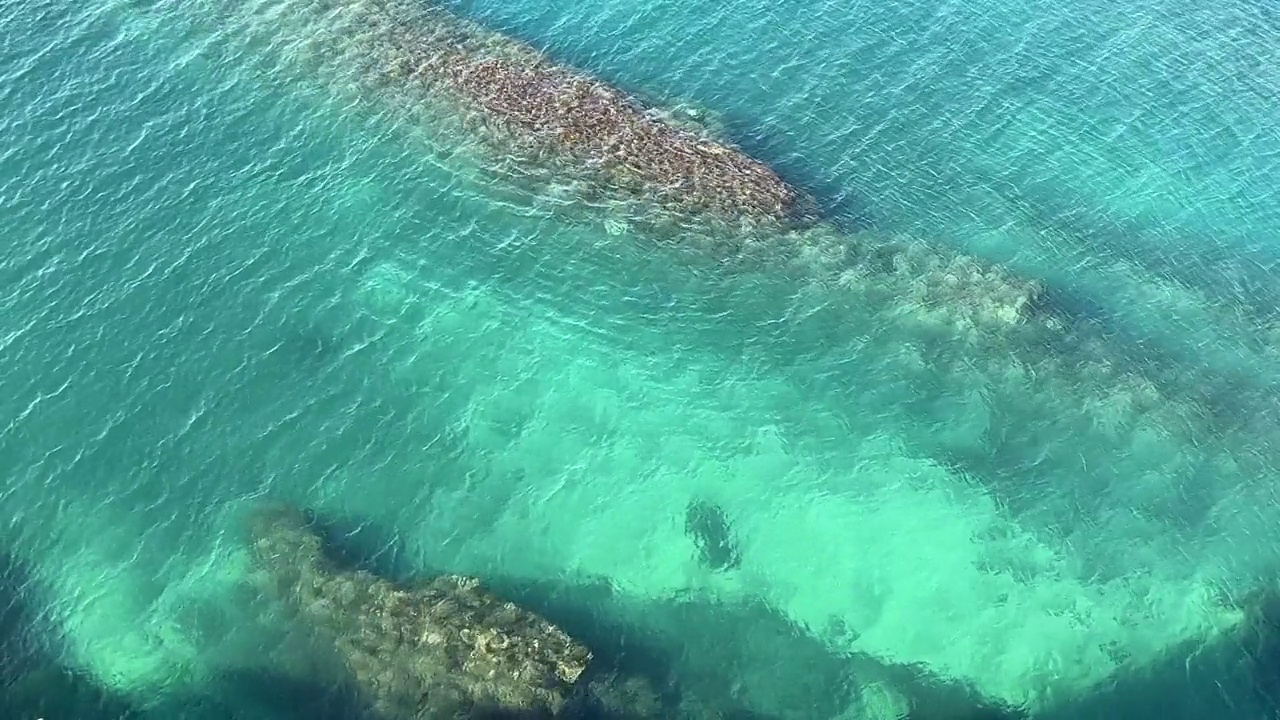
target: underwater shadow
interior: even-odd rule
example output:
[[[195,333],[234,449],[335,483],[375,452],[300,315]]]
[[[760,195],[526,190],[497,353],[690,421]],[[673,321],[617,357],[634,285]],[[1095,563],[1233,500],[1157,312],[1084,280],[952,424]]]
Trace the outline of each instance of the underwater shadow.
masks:
[[[32,603],[34,599],[48,597],[35,580],[26,563],[7,552],[0,551],[0,718],[36,718],[90,720],[122,720],[142,717],[128,702],[83,673],[63,666],[56,653],[56,641],[40,623],[41,614]]]
[[[1271,720],[1280,717],[1280,590],[1271,589],[1257,592],[1244,599],[1245,619],[1241,627],[1210,642],[1194,640],[1170,650],[1159,663],[1117,676],[1114,680],[1087,697],[1070,700],[1041,715],[1035,720]]]
[[[209,699],[224,698],[231,702],[222,702],[210,716],[229,718],[254,718],[269,717],[275,720],[375,720],[371,710],[361,701],[355,688],[348,684],[323,682],[319,679],[297,677],[289,674],[255,669],[223,671],[208,692]]]
[[[45,645],[38,636],[35,627],[37,616],[31,607],[29,594],[33,588],[32,577],[27,565],[9,553],[0,551],[0,682],[7,686],[10,681],[42,665],[45,654]]]
[[[421,573],[408,551],[402,535],[383,525],[349,514],[308,509],[304,513],[312,528],[321,538],[329,558],[343,568],[365,571],[398,584],[406,584],[420,577]]]
[[[295,369],[316,371],[331,367],[341,360],[350,347],[349,330],[324,319],[307,320],[286,318],[275,331],[271,339],[275,344],[268,352]]]
[[[736,720],[773,720],[837,717],[852,704],[859,682],[887,681],[908,694],[914,708],[908,720],[1017,720],[1019,712],[985,703],[970,687],[932,676],[922,668],[886,665],[870,658],[840,654],[761,600],[725,601],[693,594],[666,598],[637,598],[619,592],[605,579],[548,578],[543,580],[487,576],[480,579],[490,591],[542,616],[593,651],[584,686],[601,677],[640,677],[649,679],[667,713],[678,711]],[[388,577],[407,580],[447,573],[449,569],[413,567],[393,530],[351,518],[326,517],[316,521],[335,560]],[[576,705],[569,718],[621,717],[593,703]],[[533,717],[508,714],[480,715],[476,717]]]
[[[641,675],[657,681],[675,705],[691,699],[722,717],[744,720],[772,718],[837,717],[850,706],[859,682],[885,681],[908,694],[913,708],[907,720],[1019,720],[1025,716],[1016,710],[987,704],[967,685],[938,678],[919,667],[887,665],[871,658],[838,653],[763,601],[725,602],[694,596],[639,600],[620,595],[605,581],[583,583],[560,579],[531,582],[530,580],[486,579],[488,587],[552,621],[593,650],[600,660],[599,671]]]

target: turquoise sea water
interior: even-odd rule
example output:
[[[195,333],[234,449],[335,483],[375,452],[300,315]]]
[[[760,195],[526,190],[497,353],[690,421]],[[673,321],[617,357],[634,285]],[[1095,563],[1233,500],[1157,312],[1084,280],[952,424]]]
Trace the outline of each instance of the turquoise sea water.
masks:
[[[1280,21],[1267,3],[825,3],[463,3],[455,9],[621,87],[709,113],[730,139],[810,192],[847,234],[906,235],[989,259],[1049,285],[1088,341],[1010,350],[1005,374],[1000,343],[954,344],[794,269],[736,271],[589,216],[559,213],[501,186],[384,92],[360,84],[358,64],[316,4],[283,0],[253,4],[175,1],[76,5],[8,3],[0,17],[0,388],[0,539],[5,557],[5,680],[53,661],[153,717],[317,717],[304,648],[245,583],[242,515],[267,497],[305,505],[336,519],[353,550],[404,578],[446,570],[477,575],[593,640],[602,654],[644,644],[647,670],[711,703],[777,718],[895,718],[870,688],[871,666],[914,667],[967,693],[1050,717],[1270,717],[1248,650],[1233,642],[1248,591],[1274,586],[1279,565],[1276,457],[1280,135],[1275,125]],[[726,568],[701,555],[691,507],[722,512],[740,557]],[[936,707],[910,717],[952,717]]]

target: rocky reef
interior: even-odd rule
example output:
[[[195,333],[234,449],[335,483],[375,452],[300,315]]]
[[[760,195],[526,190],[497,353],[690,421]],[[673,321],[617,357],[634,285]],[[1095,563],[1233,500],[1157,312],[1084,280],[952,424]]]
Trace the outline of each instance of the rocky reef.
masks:
[[[814,281],[814,285],[831,294],[842,296],[864,308],[874,308],[881,317],[892,318],[917,330],[944,332],[965,342],[981,341],[985,337],[1006,335],[1021,326],[1057,334],[1066,327],[1049,288],[1042,282],[1024,278],[999,265],[907,236],[867,232],[849,234],[825,222],[810,227],[787,230],[775,243],[787,252],[787,264]]]
[[[815,217],[813,201],[779,177],[770,167],[706,133],[695,132],[644,106],[634,97],[599,80],[558,63],[525,43],[489,30],[438,7],[425,7],[393,2],[366,2],[361,5],[387,56],[386,73],[393,78],[421,85],[442,99],[450,100],[467,118],[469,126],[503,151],[587,177],[623,196],[642,198],[679,213],[711,213],[726,219],[778,222],[810,221]]]
[[[701,120],[656,104],[565,64],[528,44],[459,16],[437,4],[387,0],[289,0],[290,16],[313,18],[305,29],[307,51],[295,55],[316,59],[339,93],[359,87],[359,99],[393,115],[406,133],[423,132],[435,142],[445,138],[450,162],[461,168],[477,163],[487,192],[503,197],[514,190],[531,190],[537,209],[578,220],[600,214],[611,234],[637,229],[645,240],[715,258],[727,272],[749,267],[779,274],[798,269],[858,295],[883,289],[889,300],[886,312],[969,329],[1033,322],[1045,288],[980,260],[925,242],[848,231],[821,217],[815,198],[784,179],[765,161],[751,157]],[[531,201],[520,191],[517,205]]]
[[[404,588],[364,571],[343,569],[326,557],[322,540],[305,513],[289,507],[268,507],[255,512],[250,522],[251,551],[261,582],[304,621],[329,639],[374,711],[384,718],[436,718],[501,716],[556,717],[588,693],[582,681],[592,652],[546,620],[490,593],[474,579],[448,574]],[[597,693],[613,704],[625,703],[626,697],[647,697],[631,680]]]
[[[917,241],[846,232],[819,217],[813,198],[784,181],[768,165],[706,132],[698,132],[600,80],[559,63],[529,45],[434,6],[411,6],[392,0],[366,0],[369,27],[379,27],[378,52],[388,57],[385,71],[392,82],[418,85],[460,117],[470,134],[524,168],[542,168],[559,178],[572,180],[593,200],[641,202],[632,219],[676,228],[675,242],[698,247],[721,257],[755,257],[779,271],[778,262],[790,262],[810,272],[833,278],[833,284],[858,293],[881,288],[888,291],[880,300],[888,312],[904,312],[930,325],[945,324],[967,332],[1049,319],[1036,315],[1047,289],[989,263]]]

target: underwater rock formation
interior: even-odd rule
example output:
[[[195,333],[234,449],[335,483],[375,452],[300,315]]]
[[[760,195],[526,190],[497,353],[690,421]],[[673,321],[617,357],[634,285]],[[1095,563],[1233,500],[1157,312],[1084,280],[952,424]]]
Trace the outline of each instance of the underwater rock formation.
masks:
[[[436,7],[370,0],[361,5],[387,59],[386,73],[394,82],[417,84],[436,100],[449,105],[471,134],[528,169],[536,166],[578,183],[582,193],[615,201],[641,200],[638,220],[650,224],[673,220],[681,244],[703,247],[713,253],[753,256],[780,272],[779,263],[794,263],[809,272],[831,273],[836,284],[859,292],[884,288],[877,300],[889,312],[906,314],[932,325],[946,325],[967,332],[986,326],[1004,327],[1032,320],[1046,290],[1041,284],[1018,277],[993,264],[924,243],[847,233],[818,218],[814,199],[782,180],[770,167],[704,132],[697,132],[601,81],[558,63],[528,45]]]
[[[375,711],[388,718],[432,718],[487,711],[559,715],[576,691],[575,686],[591,658],[590,651],[542,618],[488,593],[473,578],[443,576],[407,589],[365,572],[343,570],[328,560],[319,537],[302,511],[274,506],[257,512],[250,522],[251,552],[264,582],[306,622],[333,639],[335,647]]]
[[[877,309],[883,317],[890,317],[918,328],[948,332],[970,342],[1025,325],[1057,333],[1065,327],[1048,288],[1038,281],[1020,277],[1002,266],[908,237],[867,233],[849,234],[824,223],[807,228],[791,229],[784,234],[779,244],[795,253],[790,263],[828,288],[850,298],[861,307]]]
[[[466,149],[460,167],[475,159],[496,178],[487,190],[502,193],[532,178],[554,213],[569,205],[590,214],[603,211],[610,232],[643,227],[645,238],[710,255],[731,269],[743,264],[781,274],[792,268],[815,274],[815,279],[875,295],[889,313],[972,330],[976,325],[1001,327],[1034,320],[1044,288],[986,262],[927,243],[845,231],[819,217],[815,199],[781,178],[770,166],[722,140],[714,129],[693,127],[694,120],[668,108],[652,107],[636,96],[561,63],[524,42],[486,28],[434,4],[388,0],[339,3],[332,0],[290,0],[290,13],[313,17],[310,26],[290,31],[307,33],[308,56],[330,57],[338,87],[356,86],[411,127],[429,128],[430,135]]]
[[[388,3],[380,7],[387,23],[385,39],[393,50],[388,72],[448,96],[473,115],[473,125],[491,131],[505,152],[515,151],[592,176],[602,184],[680,212],[710,212],[725,218],[790,222],[812,219],[814,202],[783,180],[765,164],[703,134],[691,132],[644,108],[633,98],[599,80],[559,64],[528,45],[482,27],[436,7],[414,8]]]

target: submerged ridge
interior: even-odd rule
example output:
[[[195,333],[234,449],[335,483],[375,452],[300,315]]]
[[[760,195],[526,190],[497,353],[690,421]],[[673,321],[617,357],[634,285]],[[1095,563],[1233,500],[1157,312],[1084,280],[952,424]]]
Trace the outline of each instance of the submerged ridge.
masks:
[[[404,5],[370,3],[364,8],[387,42],[389,75],[420,84],[462,105],[473,115],[471,128],[483,130],[503,151],[523,153],[590,176],[626,196],[642,197],[676,212],[710,213],[724,219],[778,222],[813,221],[814,201],[787,183],[767,165],[720,141],[675,125],[647,111],[635,99],[600,80],[560,64],[525,43],[484,28],[437,7],[416,10]]]
[[[818,214],[814,198],[786,181],[766,163],[743,152],[707,129],[675,121],[670,114],[587,74],[564,65],[522,41],[491,30],[434,5],[385,0],[300,0],[286,3],[291,18],[304,11],[314,20],[291,30],[305,34],[308,60],[326,57],[340,87],[358,85],[404,120],[474,151],[483,166],[500,168],[499,188],[517,177],[539,177],[554,205],[566,204],[560,191],[568,189],[573,200],[606,210],[609,233],[620,234],[629,226],[645,229],[644,236],[709,254],[732,268],[753,267],[776,273],[792,269],[858,293],[872,292],[886,312],[934,326],[940,323],[967,331],[986,326],[1004,327],[1029,322],[1057,324],[1035,311],[1044,305],[1044,285],[972,256],[918,240],[845,232]]]

